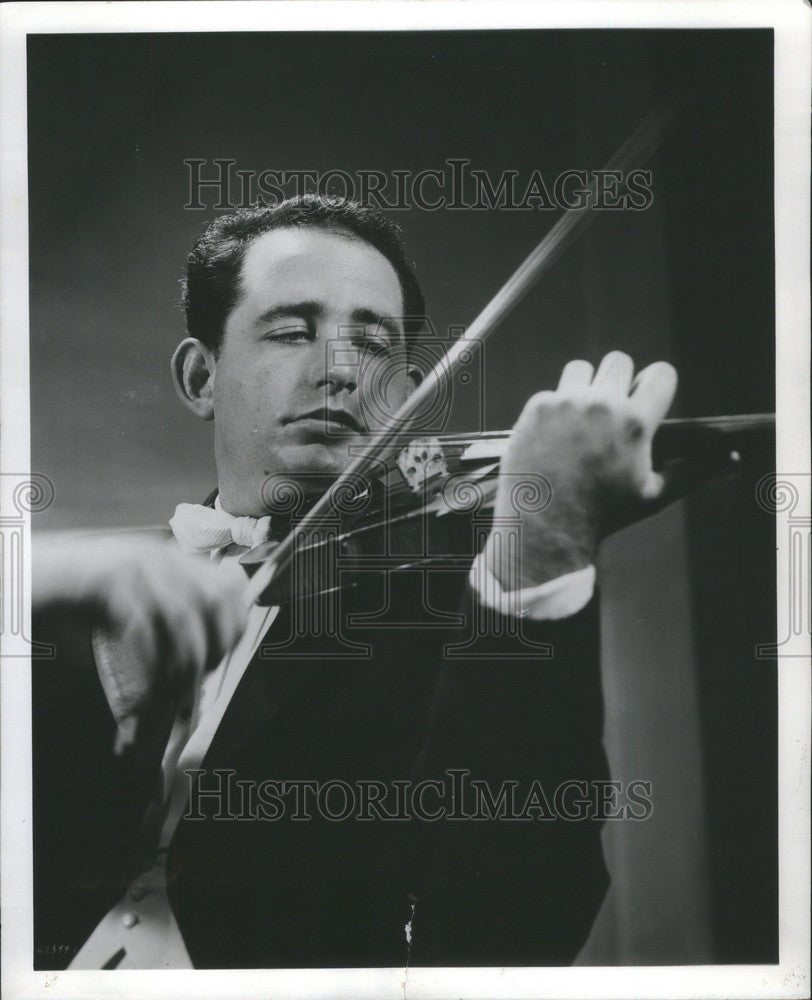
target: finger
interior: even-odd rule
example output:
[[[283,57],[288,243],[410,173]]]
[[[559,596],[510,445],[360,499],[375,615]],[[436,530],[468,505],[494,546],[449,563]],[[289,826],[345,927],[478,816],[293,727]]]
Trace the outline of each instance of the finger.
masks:
[[[607,354],[602,360],[595,375],[592,385],[593,392],[599,395],[617,402],[623,402],[628,396],[634,373],[634,363],[628,355],[619,351],[614,351]]]
[[[114,742],[113,752],[115,756],[120,757],[123,755],[135,745],[138,732],[138,717],[134,715],[130,715],[119,722],[117,731]]]
[[[562,372],[557,388],[558,392],[578,392],[587,389],[591,383],[594,371],[593,365],[584,360],[574,360],[567,363]]]
[[[149,565],[147,579],[147,590],[142,609],[154,623],[160,644],[160,659],[156,662],[163,663],[176,695],[186,694],[205,668],[211,654],[199,581],[192,576],[192,572],[199,573],[201,569],[186,557],[175,559],[173,553],[166,560]]]
[[[156,564],[150,567],[141,604],[142,611],[154,623],[159,643],[159,662],[163,661],[172,673],[179,671],[184,674],[200,657],[205,637],[195,628],[194,620],[196,611],[191,600],[193,592],[188,579],[179,569],[178,565],[170,559],[162,564]]]
[[[666,362],[656,362],[642,371],[639,375],[631,397],[639,415],[652,434],[669,410],[673,401],[678,382],[677,373],[673,366]]]

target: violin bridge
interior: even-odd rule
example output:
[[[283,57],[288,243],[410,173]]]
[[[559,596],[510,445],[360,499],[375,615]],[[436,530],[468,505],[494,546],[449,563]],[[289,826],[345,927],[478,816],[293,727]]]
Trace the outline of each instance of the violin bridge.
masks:
[[[426,483],[435,478],[448,475],[448,467],[441,443],[438,438],[428,437],[414,439],[402,449],[397,458],[398,467],[409,488],[414,492],[420,492]]]

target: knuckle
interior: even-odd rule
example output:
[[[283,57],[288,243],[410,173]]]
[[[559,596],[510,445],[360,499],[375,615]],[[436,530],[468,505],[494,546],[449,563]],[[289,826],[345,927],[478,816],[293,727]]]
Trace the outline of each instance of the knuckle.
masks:
[[[636,416],[627,416],[624,421],[623,425],[626,438],[631,441],[639,440],[643,435],[645,427],[642,420]]]
[[[611,410],[610,406],[607,402],[600,400],[593,400],[586,405],[585,412],[588,417],[594,420],[603,420],[609,417]]]

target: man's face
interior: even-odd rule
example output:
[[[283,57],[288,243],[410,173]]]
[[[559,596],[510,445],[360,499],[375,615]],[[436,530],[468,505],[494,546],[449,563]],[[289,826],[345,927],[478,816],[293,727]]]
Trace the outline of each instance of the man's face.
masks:
[[[244,255],[239,299],[226,321],[223,342],[214,373],[215,454],[221,505],[232,514],[266,514],[262,486],[272,475],[296,478],[306,489],[344,471],[367,435],[379,427],[386,411],[393,412],[403,403],[411,389],[403,354],[402,293],[395,269],[377,250],[341,231],[290,228],[272,231],[255,238]],[[380,371],[388,371],[382,384]]]

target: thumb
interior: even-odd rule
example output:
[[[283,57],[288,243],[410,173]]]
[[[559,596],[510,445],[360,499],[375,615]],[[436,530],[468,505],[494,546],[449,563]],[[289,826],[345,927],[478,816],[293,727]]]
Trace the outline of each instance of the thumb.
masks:
[[[692,492],[707,483],[719,483],[728,481],[738,476],[739,464],[738,457],[734,452],[723,456],[707,454],[671,460],[663,465],[659,471],[651,471],[640,493],[652,512],[659,510]]]

